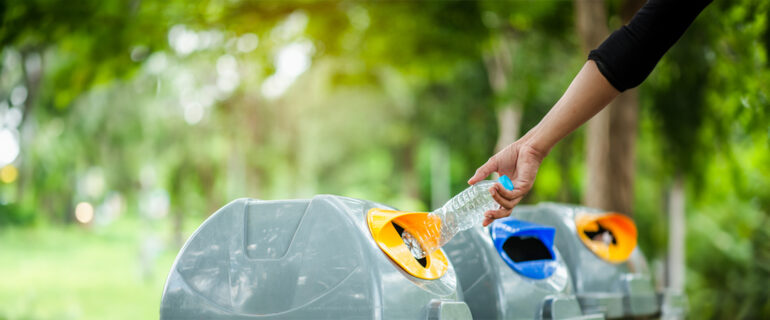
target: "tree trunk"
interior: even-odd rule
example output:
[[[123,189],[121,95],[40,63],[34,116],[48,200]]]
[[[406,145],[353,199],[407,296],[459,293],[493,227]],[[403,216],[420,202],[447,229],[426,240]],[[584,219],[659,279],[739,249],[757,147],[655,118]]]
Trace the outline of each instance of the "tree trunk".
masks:
[[[498,152],[510,144],[516,141],[518,138],[522,113],[520,107],[515,105],[511,105],[513,106],[500,108],[497,112],[499,133],[495,149],[496,152]]]
[[[619,96],[606,108],[589,121],[587,133],[587,185],[583,202],[588,206],[621,212],[630,215],[633,211],[633,192],[636,131],[638,120],[638,94],[636,90],[628,90]],[[582,41],[583,49],[586,54],[601,43],[609,33],[606,23],[607,15],[603,1],[576,0],[577,25]],[[620,13],[623,23],[627,23],[645,2],[640,0],[625,0],[621,6]]]
[[[574,194],[572,191],[572,184],[573,180],[570,172],[572,159],[574,155],[573,148],[575,137],[574,135],[570,134],[563,139],[560,143],[560,148],[556,149],[556,154],[551,156],[556,156],[556,159],[559,166],[559,174],[561,177],[561,184],[559,189],[558,202],[573,203],[580,200],[575,199]]]
[[[34,130],[28,127],[35,107],[43,73],[43,58],[39,51],[43,50],[32,49],[28,50],[21,50],[21,62],[22,72],[24,79],[24,84],[27,90],[27,98],[23,105],[22,116],[21,122],[18,127],[19,135],[19,163],[19,172],[16,184],[17,185],[16,200],[23,203],[28,184],[33,174],[33,169],[30,161],[23,158],[32,156],[27,151],[29,146],[34,139]]]
[[[576,22],[579,36],[581,37],[581,43],[583,50],[586,54],[591,50],[597,47],[608,35],[607,16],[605,5],[603,0],[575,0],[575,4]]]
[[[414,139],[410,139],[403,147],[401,154],[401,162],[404,174],[402,181],[404,189],[410,199],[420,199],[419,180],[415,158],[415,150],[417,149],[417,145]]]
[[[638,93],[637,89],[630,89],[619,96],[609,105],[610,117],[609,171],[608,180],[609,201],[607,209],[631,215],[633,215],[635,159],[635,145],[637,134],[638,112]]]
[[[178,208],[174,208],[172,211],[172,242],[175,250],[181,248],[184,244],[183,228],[184,226],[184,211]]]
[[[633,216],[635,159],[635,144],[637,136],[639,97],[637,89],[630,89],[621,94],[610,105],[610,151],[609,155],[610,171],[608,176],[610,187],[610,203],[608,209],[624,213]],[[623,23],[627,24],[644,4],[646,0],[625,0],[620,7],[620,15]]]
[[[431,148],[430,163],[431,161],[431,206],[432,210],[439,208],[449,200],[451,196],[450,173],[450,155],[448,146],[441,142],[434,142]]]
[[[586,156],[586,165],[587,169],[586,178],[586,186],[584,196],[584,202],[586,206],[610,210],[612,205],[611,200],[611,189],[609,173],[610,163],[609,159],[610,145],[609,137],[610,129],[610,110],[606,108],[601,111],[589,121],[587,129]]]
[[[486,54],[484,59],[490,85],[496,97],[500,97],[504,95],[509,85],[509,80],[513,73],[512,57],[513,53],[512,47],[515,42],[513,30],[507,29],[502,29],[493,41],[493,45],[490,51]],[[513,101],[505,101],[497,106],[497,112],[499,129],[499,133],[495,149],[496,152],[501,150],[518,139],[519,134],[522,111],[521,105]]]
[[[588,206],[606,209],[611,208],[611,202],[609,175],[609,163],[610,143],[609,139],[610,129],[610,111],[606,108],[596,115],[588,122],[587,131],[586,154],[587,183],[584,195],[584,203]],[[607,16],[604,0],[575,0],[576,23],[583,50],[586,55],[591,50],[599,45],[608,35]]]
[[[668,288],[679,291],[684,290],[685,276],[685,201],[684,178],[681,174],[677,174],[669,193],[668,209],[669,217],[668,253],[667,266],[668,271],[667,276],[667,282]]]

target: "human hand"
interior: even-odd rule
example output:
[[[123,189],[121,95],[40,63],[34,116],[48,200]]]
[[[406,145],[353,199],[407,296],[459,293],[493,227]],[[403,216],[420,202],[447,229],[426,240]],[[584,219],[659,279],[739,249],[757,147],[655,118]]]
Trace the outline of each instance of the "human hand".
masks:
[[[529,191],[532,187],[539,167],[543,159],[547,155],[547,151],[541,151],[528,144],[523,139],[513,143],[493,156],[483,165],[477,169],[474,176],[467,182],[472,185],[484,179],[492,173],[496,172],[501,175],[507,175],[512,179],[515,190],[508,190],[499,184],[495,184],[489,190],[494,200],[500,204],[500,208],[495,210],[486,211],[483,225],[486,226],[496,219],[506,217],[510,215],[513,209]]]

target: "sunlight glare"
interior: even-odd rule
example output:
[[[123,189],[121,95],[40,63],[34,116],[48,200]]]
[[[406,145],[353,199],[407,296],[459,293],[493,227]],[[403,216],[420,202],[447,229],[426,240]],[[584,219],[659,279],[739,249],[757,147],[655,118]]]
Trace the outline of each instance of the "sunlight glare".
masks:
[[[90,203],[86,202],[81,202],[76,205],[75,211],[75,216],[77,221],[83,224],[88,224],[93,220],[94,214],[94,208]]]
[[[10,99],[11,103],[13,106],[17,106],[21,105],[26,101],[28,94],[27,88],[23,85],[19,85],[14,88],[11,92]]]
[[[282,95],[300,75],[306,71],[311,66],[311,57],[314,47],[309,41],[290,43],[279,50],[275,58],[276,72],[267,78],[262,85],[261,90],[264,96],[269,99],[275,99]]]
[[[237,70],[238,66],[237,60],[232,55],[226,54],[217,59],[216,67],[218,76],[217,79],[217,88],[223,92],[229,93],[235,90],[238,86],[240,82],[240,77]]]
[[[16,159],[19,154],[19,150],[18,133],[14,129],[3,128],[5,129],[0,129],[0,166],[4,166],[11,163]]]
[[[191,125],[194,125],[198,123],[202,120],[204,113],[203,106],[199,102],[195,101],[191,101],[183,105],[184,111],[184,118],[187,123]]]
[[[259,39],[257,35],[252,33],[246,33],[238,38],[237,43],[237,47],[238,51],[245,53],[251,52],[256,49],[258,45]]]
[[[18,176],[18,171],[16,167],[10,164],[0,169],[0,181],[7,184],[14,182]]]
[[[198,34],[195,31],[189,30],[183,25],[175,25],[169,30],[168,35],[168,40],[170,45],[179,55],[184,56],[190,54],[198,48],[199,38]]]
[[[167,60],[166,56],[164,52],[154,52],[149,58],[146,63],[147,70],[152,74],[159,74],[165,70],[167,66]]]

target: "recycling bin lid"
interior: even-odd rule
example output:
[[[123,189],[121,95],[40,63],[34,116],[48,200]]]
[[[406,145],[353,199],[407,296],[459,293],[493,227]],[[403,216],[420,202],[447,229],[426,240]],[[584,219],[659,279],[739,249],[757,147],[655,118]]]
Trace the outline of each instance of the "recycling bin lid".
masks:
[[[544,279],[550,277],[556,270],[558,265],[554,251],[555,228],[515,219],[509,217],[495,220],[491,226],[490,231],[494,246],[507,265],[522,276],[534,279]]]
[[[618,213],[611,212],[602,214],[586,213],[580,213],[575,216],[575,222],[576,230],[581,241],[591,251],[597,256],[605,261],[617,264],[627,261],[636,247],[637,243],[637,231],[635,223],[628,217]]]
[[[416,259],[402,238],[402,232],[406,230],[412,234],[430,233],[437,234],[435,230],[427,230],[429,226],[437,229],[440,225],[440,220],[429,223],[424,223],[429,217],[427,212],[409,212],[377,208],[371,208],[367,214],[368,226],[373,238],[382,251],[406,272],[415,277],[428,280],[434,280],[442,277],[447,271],[449,263],[443,251],[439,249],[431,252],[423,259]]]

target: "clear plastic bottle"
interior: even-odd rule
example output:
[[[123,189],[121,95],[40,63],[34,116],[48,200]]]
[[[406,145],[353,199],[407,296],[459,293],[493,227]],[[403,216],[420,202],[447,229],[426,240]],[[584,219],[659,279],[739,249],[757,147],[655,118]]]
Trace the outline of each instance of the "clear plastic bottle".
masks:
[[[441,247],[448,242],[458,233],[479,224],[483,221],[485,211],[499,209],[499,205],[492,197],[489,190],[496,182],[489,180],[484,180],[471,186],[452,198],[440,208],[428,214],[425,222],[427,231],[416,236],[406,230],[402,234],[403,240],[414,256],[419,259]],[[507,190],[513,190],[513,184],[507,176],[503,175],[498,180]]]

